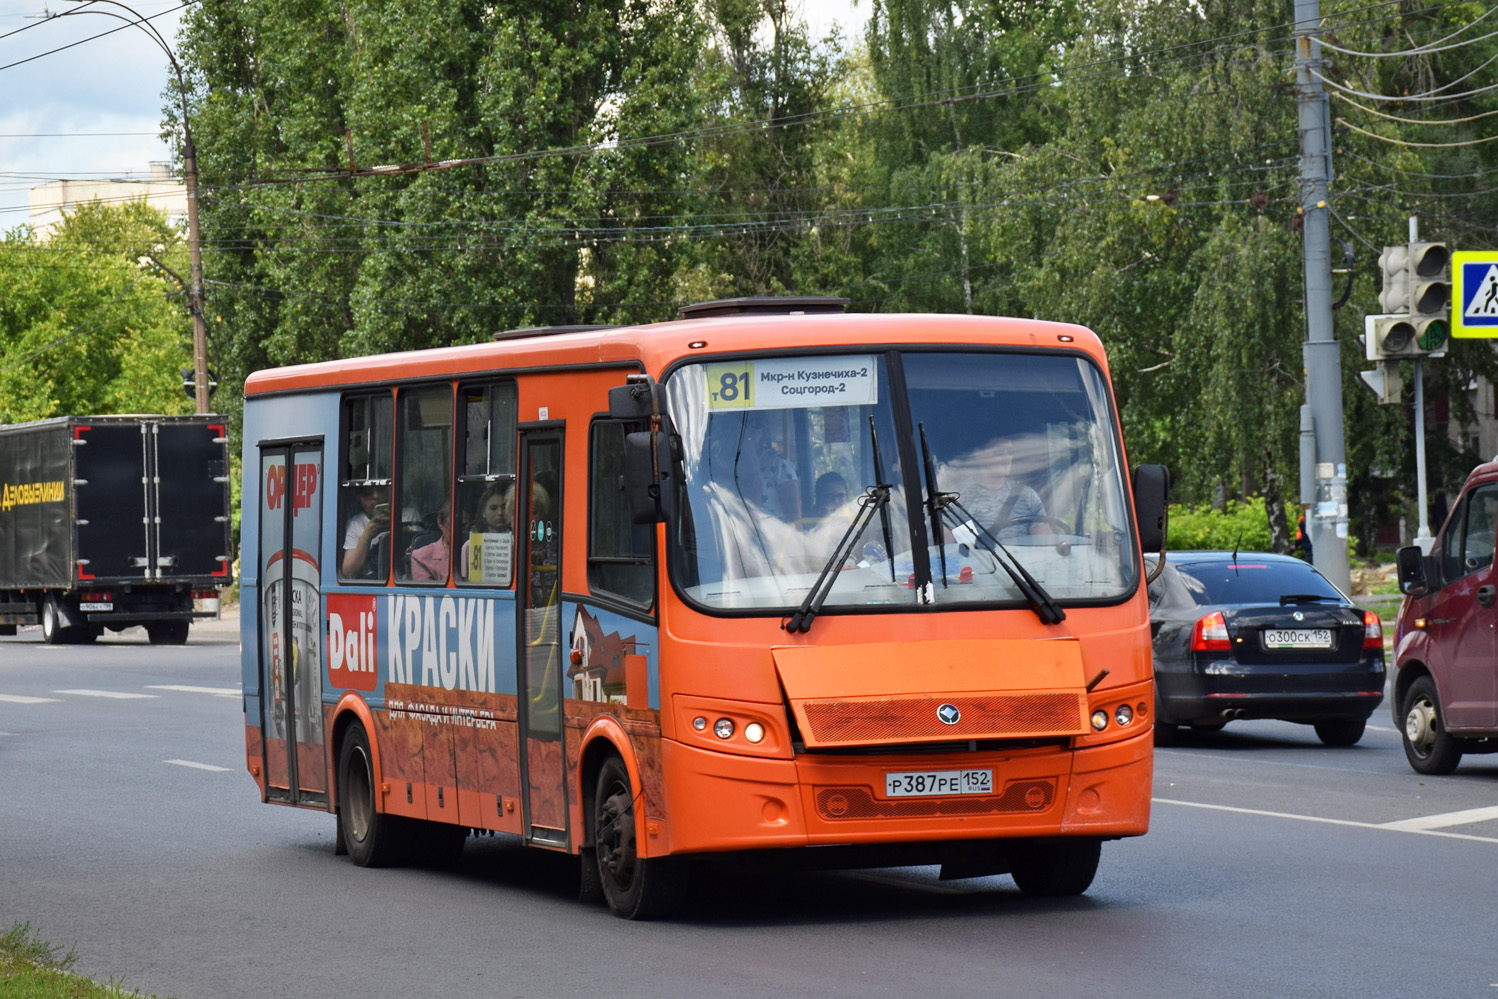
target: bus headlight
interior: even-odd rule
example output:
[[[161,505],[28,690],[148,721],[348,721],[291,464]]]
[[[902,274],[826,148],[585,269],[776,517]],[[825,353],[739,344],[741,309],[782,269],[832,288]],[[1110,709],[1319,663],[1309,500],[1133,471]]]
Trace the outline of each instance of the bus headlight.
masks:
[[[751,722],[745,727],[744,734],[745,738],[752,744],[758,744],[765,738],[765,729],[759,722]]]
[[[1091,724],[1095,731],[1103,731],[1107,726],[1109,722],[1109,715],[1104,709],[1098,709],[1093,712],[1091,716]]]
[[[1114,717],[1116,722],[1119,726],[1126,726],[1133,720],[1133,712],[1131,708],[1128,704],[1122,704],[1116,709]]]
[[[719,739],[726,740],[733,736],[735,729],[734,722],[728,718],[719,718],[714,725],[714,733]]]

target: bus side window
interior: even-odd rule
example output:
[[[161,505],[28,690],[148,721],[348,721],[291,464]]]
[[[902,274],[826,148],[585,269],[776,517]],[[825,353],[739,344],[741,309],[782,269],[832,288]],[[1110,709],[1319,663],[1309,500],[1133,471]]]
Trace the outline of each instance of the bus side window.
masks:
[[[654,552],[655,536],[654,524],[633,524],[623,486],[624,434],[635,427],[624,422],[600,420],[592,424],[590,445],[588,566],[589,586],[595,592],[610,593],[642,606],[650,606],[654,598],[655,580]]]
[[[390,564],[389,511],[391,485],[393,404],[391,395],[387,393],[346,398],[342,404],[341,450],[338,498],[339,529],[338,571],[340,578],[382,583],[388,578]]]
[[[458,557],[452,569],[456,582],[506,588],[514,585],[514,528],[518,398],[515,382],[462,385],[459,390],[459,455],[462,463],[457,479],[455,518]]]
[[[451,554],[452,389],[449,384],[402,390],[399,397],[400,419],[397,428],[396,502],[399,506],[399,519],[392,518],[393,536],[397,538],[396,576],[398,580],[447,584]]]

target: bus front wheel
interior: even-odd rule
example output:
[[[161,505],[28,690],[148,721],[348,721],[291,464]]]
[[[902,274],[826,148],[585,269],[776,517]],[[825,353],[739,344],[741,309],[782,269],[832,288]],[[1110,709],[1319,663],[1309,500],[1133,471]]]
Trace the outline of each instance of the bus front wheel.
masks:
[[[677,910],[686,898],[687,868],[680,858],[643,858],[639,856],[634,807],[636,796],[624,763],[617,757],[611,757],[602,766],[593,791],[593,845],[602,893],[612,911],[621,918],[646,919],[668,915]]]
[[[379,867],[398,862],[404,857],[406,834],[404,822],[400,818],[379,812],[376,806],[371,752],[367,735],[361,725],[352,724],[346,733],[340,750],[338,771],[339,817],[345,846],[349,855],[358,866]]]
[[[1017,845],[1010,850],[1011,875],[1022,892],[1027,895],[1049,897],[1077,895],[1086,891],[1095,876],[1100,857],[1101,841],[1093,838],[1067,838],[1058,840],[1031,842]]]

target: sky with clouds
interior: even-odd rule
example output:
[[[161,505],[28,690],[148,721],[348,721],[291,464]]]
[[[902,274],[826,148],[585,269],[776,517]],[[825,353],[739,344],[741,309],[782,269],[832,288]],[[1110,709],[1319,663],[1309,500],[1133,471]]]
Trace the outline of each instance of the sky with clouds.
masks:
[[[163,95],[170,70],[166,55],[145,30],[108,15],[80,11],[126,11],[109,3],[66,0],[0,0],[0,230],[8,230],[26,221],[28,188],[55,179],[148,176],[150,162],[171,160],[171,151],[159,137]],[[172,45],[183,5],[180,0],[135,0],[128,5],[148,19]]]
[[[0,233],[26,222],[28,188],[53,180],[149,176],[150,162],[172,160],[172,152],[158,136],[170,66],[165,55],[146,31],[101,12],[126,13],[119,6],[100,0],[0,0]],[[803,0],[803,12],[813,37],[822,37],[835,21],[843,26],[844,39],[857,38],[871,0]],[[145,17],[173,47],[183,0],[128,0],[128,6]]]

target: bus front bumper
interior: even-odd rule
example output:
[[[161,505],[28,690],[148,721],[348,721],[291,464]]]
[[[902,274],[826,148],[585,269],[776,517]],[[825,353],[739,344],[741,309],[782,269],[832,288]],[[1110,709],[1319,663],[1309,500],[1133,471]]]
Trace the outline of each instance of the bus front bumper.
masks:
[[[788,761],[715,753],[662,739],[663,767],[675,777],[665,808],[666,849],[672,853],[701,853],[798,847],[893,844],[1068,835],[1112,838],[1144,834],[1148,827],[1153,755],[1151,731],[1147,726],[1131,738],[1078,750],[1047,748],[961,754],[856,756],[804,754]],[[892,797],[885,792],[887,774],[949,771],[992,770],[992,794]]]

